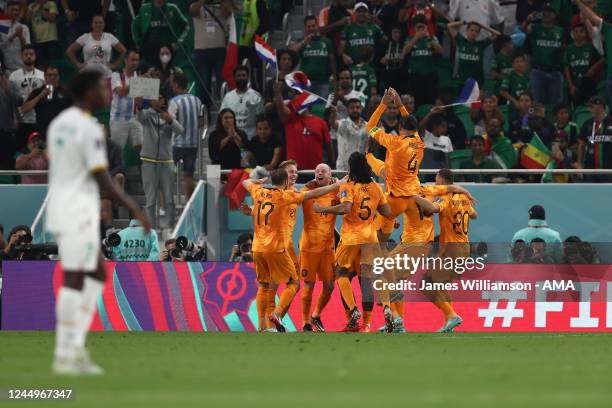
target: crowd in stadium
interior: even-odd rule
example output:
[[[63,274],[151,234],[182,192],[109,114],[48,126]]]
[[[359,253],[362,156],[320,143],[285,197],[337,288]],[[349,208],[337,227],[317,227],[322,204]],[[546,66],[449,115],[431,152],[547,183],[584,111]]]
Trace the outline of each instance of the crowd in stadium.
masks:
[[[304,27],[290,27],[304,35],[277,52],[278,73],[270,73],[256,56],[253,43],[256,35],[265,36],[279,29],[278,14],[291,9],[290,1],[176,1],[64,0],[1,0],[0,51],[2,66],[0,84],[0,169],[43,170],[49,165],[45,152],[46,129],[51,120],[71,102],[63,84],[81,68],[98,68],[106,74],[112,93],[111,110],[98,116],[107,127],[109,152],[115,155],[117,182],[123,182],[122,150],[128,143],[140,151],[144,188],[160,179],[165,194],[174,161],[183,160],[188,192],[192,190],[198,133],[205,105],[218,119],[208,138],[210,160],[225,169],[260,166],[273,170],[284,159],[296,160],[300,169],[312,169],[323,160],[341,170],[352,151],[369,152],[384,160],[385,149],[366,140],[365,123],[387,86],[399,90],[405,105],[417,119],[427,147],[422,169],[447,167],[463,169],[556,168],[611,169],[612,161],[611,119],[606,105],[612,95],[612,43],[607,0],[517,1],[511,17],[497,0],[452,0],[448,1],[398,0],[360,2],[333,0],[315,16],[304,17]],[[303,112],[287,111],[284,101],[293,94],[284,82],[299,69],[311,91],[327,101]],[[160,101],[142,101],[129,97],[129,80],[135,76],[160,77]],[[465,175],[464,181],[551,181],[560,182],[601,181],[606,175],[559,175],[535,178]],[[249,58],[249,67],[236,66],[229,78],[222,73],[235,18],[242,15],[237,34],[240,58]],[[481,91],[479,107],[451,106],[468,79],[477,80]],[[388,133],[398,129],[398,110],[390,108],[381,122]],[[44,183],[45,176],[23,176],[22,183]],[[231,90],[221,96],[221,84],[228,78]],[[163,166],[162,176],[152,176],[151,167]]]

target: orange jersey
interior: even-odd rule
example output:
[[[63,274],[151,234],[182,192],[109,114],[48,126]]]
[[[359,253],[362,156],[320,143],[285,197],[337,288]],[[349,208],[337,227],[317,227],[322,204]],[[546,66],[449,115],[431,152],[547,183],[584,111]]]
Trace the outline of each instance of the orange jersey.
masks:
[[[434,221],[433,216],[426,216],[417,205],[417,211],[411,211],[404,214],[403,218],[404,226],[401,238],[401,243],[426,243],[434,241]],[[436,196],[442,196],[447,194],[447,186],[439,185],[420,186],[420,196],[428,200],[433,202]]]
[[[466,243],[470,241],[468,236],[470,216],[474,214],[474,210],[471,202],[467,195],[455,193],[447,196],[439,205],[440,209],[439,217],[440,227],[440,243]]]
[[[379,121],[386,108],[382,103],[372,115],[368,123],[369,134],[381,145],[387,148],[387,156],[385,161],[386,179],[386,190],[395,197],[412,196],[419,194],[420,182],[418,178],[419,169],[423,159],[425,146],[423,141],[416,131],[413,136],[401,136],[385,133],[383,128],[376,127]],[[403,116],[407,116],[407,111],[403,108],[401,112]]]
[[[292,204],[287,207],[288,213],[288,228],[286,231],[287,235],[286,238],[288,245],[292,242],[294,229],[297,219],[297,214],[299,203],[297,204]],[[291,191],[296,192],[295,187],[291,187],[286,191]]]
[[[341,231],[341,241],[343,245],[352,245],[378,242],[377,237],[377,233],[374,227],[374,219],[378,206],[388,202],[381,187],[375,182],[371,181],[370,183],[364,184],[349,182],[341,186],[338,194],[341,203],[352,203],[351,208],[349,213],[344,216]]]
[[[290,217],[290,207],[298,205],[304,200],[304,193],[288,190],[284,190],[274,187],[250,184],[247,189],[253,198],[254,204],[252,214],[254,229],[254,237],[252,247],[253,252],[283,252],[288,246],[292,229]]]
[[[325,207],[334,206],[338,204],[337,192],[332,192],[316,199],[308,200],[303,203],[303,211],[304,223],[299,245],[300,251],[305,251],[313,253],[320,253],[329,250],[333,250],[335,245],[334,232],[336,218],[335,214],[324,214],[314,212],[313,207],[315,202]],[[305,192],[312,189],[305,187],[300,191]]]

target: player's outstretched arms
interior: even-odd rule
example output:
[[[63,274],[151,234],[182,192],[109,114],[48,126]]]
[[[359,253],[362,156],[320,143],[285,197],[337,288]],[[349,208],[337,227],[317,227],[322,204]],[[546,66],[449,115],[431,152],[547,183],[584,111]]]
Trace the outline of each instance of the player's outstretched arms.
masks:
[[[471,194],[468,190],[461,186],[453,184],[454,185],[448,185],[447,188],[447,192],[450,194],[456,193],[460,194],[464,194],[474,203],[478,202],[477,201]]]
[[[347,201],[346,203],[342,203],[337,205],[328,207],[322,206],[315,202],[313,206],[313,211],[317,213],[328,214],[344,215],[349,213],[352,203]]]
[[[113,181],[108,170],[105,168],[92,172],[100,189],[105,191],[110,195],[111,199],[116,201],[128,209],[134,219],[137,219],[141,224],[147,234],[151,231],[151,222],[148,217],[134,201],[121,191],[117,187]]]
[[[421,209],[425,215],[429,216],[440,211],[440,209],[438,205],[427,200],[417,195],[415,198],[417,204]]]
[[[247,179],[243,180],[242,184],[244,188],[248,190],[248,186],[249,186],[252,184],[264,184],[268,179],[266,178],[264,179]]]
[[[387,203],[380,205],[377,207],[377,211],[382,215],[386,217],[392,217],[393,215],[389,204]]]
[[[386,109],[388,104],[389,104],[393,101],[389,90],[385,90],[385,92],[383,96],[380,104],[372,114],[366,126],[367,131],[369,132],[372,137],[376,138],[377,132],[373,133],[371,130],[377,128],[382,116]]]
[[[345,176],[344,178],[334,183],[327,186],[317,188],[304,193],[304,200],[313,199],[338,190],[342,184],[346,183],[347,177]]]

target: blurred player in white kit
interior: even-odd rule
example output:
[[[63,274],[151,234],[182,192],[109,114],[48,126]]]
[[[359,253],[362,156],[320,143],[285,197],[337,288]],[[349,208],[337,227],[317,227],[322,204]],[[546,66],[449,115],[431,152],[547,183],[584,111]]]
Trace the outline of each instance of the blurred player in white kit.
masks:
[[[107,91],[103,75],[97,71],[83,70],[72,80],[71,89],[75,102],[73,106],[65,110],[52,121],[48,129],[49,171],[49,189],[46,226],[54,235],[59,245],[59,254],[64,274],[63,286],[59,290],[56,302],[56,341],[53,366],[53,371],[58,374],[103,374],[103,370],[91,360],[85,348],[85,339],[96,309],[96,302],[103,288],[106,275],[100,248],[100,189],[105,189],[113,199],[130,210],[148,232],[150,228],[149,220],[135,203],[116,188],[107,169],[106,143],[102,127],[90,113],[106,107]]]

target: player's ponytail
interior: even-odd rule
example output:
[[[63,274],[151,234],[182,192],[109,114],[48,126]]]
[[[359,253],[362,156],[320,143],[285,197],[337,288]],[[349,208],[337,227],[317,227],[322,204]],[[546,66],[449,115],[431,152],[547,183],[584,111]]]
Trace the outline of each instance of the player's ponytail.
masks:
[[[370,166],[367,161],[366,156],[358,152],[355,152],[350,155],[348,162],[349,166],[349,180],[357,183],[366,184],[372,181],[372,171]]]

